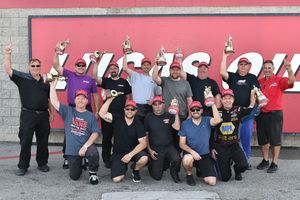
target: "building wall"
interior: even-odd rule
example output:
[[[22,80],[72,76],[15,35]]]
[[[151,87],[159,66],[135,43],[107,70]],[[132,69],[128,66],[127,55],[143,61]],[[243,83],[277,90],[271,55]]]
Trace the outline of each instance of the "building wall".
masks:
[[[5,45],[10,43],[12,44],[13,52],[12,58],[13,68],[23,71],[27,71],[27,63],[29,58],[28,43],[28,16],[31,15],[109,15],[116,15],[149,14],[229,14],[267,13],[300,13],[300,7],[295,6],[293,7],[275,7],[269,6],[267,7],[175,7],[161,7],[127,8],[74,8],[52,9],[19,9],[0,9],[0,38],[1,52]],[[20,101],[17,87],[9,79],[5,72],[4,72],[3,63],[0,69],[0,141],[18,141],[18,135],[20,108]],[[300,146],[300,137],[296,134],[284,136],[285,145]],[[50,140],[52,142],[58,142],[62,141],[62,133],[52,133]],[[0,60],[3,60],[3,55],[0,53]]]

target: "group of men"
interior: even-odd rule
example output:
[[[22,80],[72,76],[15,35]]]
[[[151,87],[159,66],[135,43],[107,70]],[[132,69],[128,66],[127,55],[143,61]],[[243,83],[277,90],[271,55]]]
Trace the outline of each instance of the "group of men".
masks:
[[[57,78],[49,84],[45,82],[40,74],[41,61],[37,59],[31,59],[29,63],[29,73],[23,73],[12,68],[11,59],[12,48],[8,45],[4,49],[4,67],[10,78],[18,87],[22,105],[19,134],[21,149],[17,175],[22,176],[26,174],[29,167],[32,138],[35,131],[37,140],[37,155],[38,169],[43,172],[49,171],[48,163],[48,138],[50,130],[49,119],[53,121],[53,110],[56,109],[64,121],[65,138],[64,147],[64,161],[63,168],[69,168],[69,177],[74,180],[79,179],[83,169],[88,166],[90,176],[89,180],[91,184],[98,184],[97,172],[99,165],[99,155],[95,142],[101,132],[97,120],[101,116],[102,140],[102,158],[106,168],[110,168],[113,182],[120,182],[124,179],[129,163],[133,162],[131,166],[133,182],[141,182],[140,171],[147,164],[149,173],[153,179],[160,180],[164,173],[169,167],[171,177],[175,183],[182,182],[179,175],[181,164],[185,171],[187,184],[192,186],[196,184],[192,174],[193,167],[196,167],[197,176],[202,177],[204,182],[210,185],[215,185],[218,176],[222,181],[228,181],[231,177],[231,166],[234,162],[235,180],[242,180],[241,173],[250,168],[251,140],[254,115],[258,113],[259,108],[256,103],[257,87],[261,90],[268,100],[267,105],[262,108],[257,118],[257,135],[259,143],[262,147],[263,159],[256,169],[267,169],[268,173],[276,172],[278,168],[278,159],[280,151],[282,126],[282,95],[285,90],[293,87],[295,80],[290,63],[285,61],[284,65],[288,73],[288,78],[280,78],[273,74],[274,67],[272,61],[266,60],[263,65],[264,77],[258,80],[256,76],[250,73],[251,63],[247,58],[240,58],[238,62],[238,69],[236,73],[226,72],[226,60],[230,54],[223,52],[220,73],[224,81],[228,84],[230,89],[220,91],[216,81],[208,77],[209,65],[204,62],[196,63],[198,76],[194,76],[182,70],[182,60],[178,59],[170,64],[170,77],[160,77],[158,65],[154,63],[153,74],[149,74],[152,64],[151,59],[145,58],[141,61],[141,72],[137,72],[129,68],[126,53],[124,56],[122,69],[128,74],[129,82],[119,76],[120,68],[116,62],[111,61],[108,66],[109,77],[99,77],[97,69],[99,62],[94,63],[93,77],[86,76],[86,60],[78,59],[75,63],[75,72],[70,71],[62,67],[59,63],[57,50],[53,58],[53,66],[59,74],[67,77],[68,93],[68,106],[59,101],[56,92]],[[99,96],[95,83],[105,91],[104,103],[99,110]],[[207,104],[204,93],[207,88],[212,92],[212,98]],[[269,150],[272,146],[272,164],[269,163]],[[91,96],[94,103],[94,113],[91,104]]]

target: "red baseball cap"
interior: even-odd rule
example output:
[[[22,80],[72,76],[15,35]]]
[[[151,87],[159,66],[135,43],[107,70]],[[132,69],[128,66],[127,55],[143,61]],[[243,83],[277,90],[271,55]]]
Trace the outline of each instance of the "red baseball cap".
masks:
[[[134,100],[126,100],[125,107],[130,106],[131,106],[135,108],[137,108],[137,104],[136,103]]]
[[[234,97],[234,94],[232,90],[230,89],[225,89],[222,93],[222,95],[220,96],[224,97],[225,95],[229,95],[233,97]]]
[[[88,95],[86,91],[84,90],[77,90],[75,94],[75,98],[76,97],[80,95],[82,95],[86,98],[88,98]]]
[[[198,101],[193,101],[190,105],[190,109],[191,109],[195,107],[202,108],[202,106],[200,102]]]
[[[238,63],[245,62],[248,64],[250,64],[250,61],[245,57],[243,57],[239,59]]]
[[[142,65],[143,63],[148,62],[151,66],[151,62],[149,58],[145,57],[144,57],[141,62]]]
[[[119,67],[117,63],[113,61],[112,61],[108,64],[108,68],[113,65],[117,67]]]
[[[198,65],[198,67],[205,66],[205,67],[209,68],[209,65],[205,62],[200,62]]]
[[[170,65],[170,69],[175,68],[181,69],[181,67],[179,63],[175,61]]]
[[[86,61],[84,59],[80,58],[76,60],[75,65],[82,64],[86,65]]]
[[[156,96],[151,100],[151,104],[154,104],[152,103],[156,102],[164,103],[162,96]]]

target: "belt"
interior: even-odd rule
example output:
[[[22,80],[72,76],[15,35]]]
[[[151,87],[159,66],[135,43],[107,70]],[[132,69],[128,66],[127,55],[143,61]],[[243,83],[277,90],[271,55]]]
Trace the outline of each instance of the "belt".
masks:
[[[23,111],[29,111],[37,113],[35,114],[40,114],[46,112],[48,112],[48,110],[38,110],[30,109],[23,107],[22,108]]]

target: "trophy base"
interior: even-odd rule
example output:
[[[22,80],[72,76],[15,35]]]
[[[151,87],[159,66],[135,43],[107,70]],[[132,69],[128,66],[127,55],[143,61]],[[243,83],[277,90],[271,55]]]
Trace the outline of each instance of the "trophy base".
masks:
[[[210,107],[215,103],[213,99],[207,99],[204,101],[204,105],[207,107]]]
[[[267,101],[259,101],[258,103],[258,107],[261,108],[267,105]]]
[[[174,106],[170,106],[168,109],[168,112],[173,115],[176,115],[177,114],[179,110],[178,109],[173,107]]]
[[[165,61],[158,61],[155,63],[159,66],[164,66],[168,63]]]
[[[126,48],[128,49],[123,49],[124,54],[130,54],[134,51],[130,48]]]
[[[229,50],[225,50],[225,54],[230,54],[234,53],[234,50],[230,49]]]
[[[55,49],[56,54],[61,55],[63,55],[64,54],[64,50],[59,50]]]
[[[95,63],[96,62],[100,59],[98,58],[94,55],[90,55],[90,60]]]

